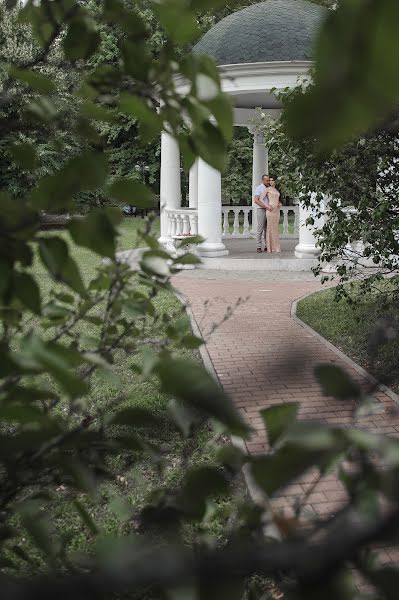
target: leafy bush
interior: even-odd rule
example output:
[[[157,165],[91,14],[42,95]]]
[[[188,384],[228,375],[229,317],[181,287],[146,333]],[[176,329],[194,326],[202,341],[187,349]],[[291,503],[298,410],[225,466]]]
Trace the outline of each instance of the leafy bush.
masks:
[[[177,595],[236,598],[260,596],[259,577],[282,580],[289,595],[295,598],[357,598],[352,567],[388,598],[396,595],[397,570],[380,567],[370,551],[374,544],[397,541],[398,507],[398,441],[350,427],[346,429],[298,422],[296,403],[273,406],[261,412],[272,451],[264,456],[249,456],[228,444],[217,451],[218,466],[188,467],[177,485],[163,485],[143,507],[136,527],[129,521],[117,539],[102,535],[89,507],[100,499],[102,481],[116,479],[115,466],[118,456],[134,464],[142,455],[162,467],[162,449],[153,444],[148,433],[166,425],[145,406],[127,406],[130,385],[121,386],[117,373],[118,352],[129,355],[132,384],[139,378],[157,377],[163,392],[171,396],[170,423],[188,438],[200,414],[212,419],[216,434],[248,438],[252,433],[221,388],[198,363],[181,356],[181,349],[195,349],[203,342],[190,333],[187,316],[157,311],[156,298],[172,288],[171,277],[177,270],[176,262],[196,263],[196,256],[173,258],[153,239],[150,217],[140,243],[147,247],[134,270],[115,259],[121,211],[108,207],[94,209],[82,219],[72,219],[65,235],[40,232],[40,213],[70,212],[79,193],[104,194],[115,201],[150,207],[154,199],[149,188],[125,173],[110,178],[108,150],[98,131],[102,123],[123,123],[126,114],[137,120],[147,142],[155,140],[164,126],[179,140],[186,170],[198,155],[220,171],[225,166],[225,148],[232,135],[231,104],[221,92],[216,66],[210,59],[181,53],[181,45],[192,42],[198,32],[196,13],[212,5],[206,0],[151,2],[149,8],[166,35],[155,60],[147,45],[152,33],[139,11],[116,0],[96,1],[96,11],[74,0],[44,0],[40,3],[29,1],[16,17],[31,28],[39,47],[32,57],[3,69],[2,124],[11,173],[32,174],[31,190],[14,196],[6,181],[0,197],[1,347],[0,380],[0,547],[3,598],[36,598],[161,597]],[[283,517],[270,508],[269,498],[312,467],[318,470],[320,478],[337,467],[350,497],[340,512],[323,521],[302,523],[303,497],[294,503],[294,519]],[[184,534],[185,524],[203,524],[212,509],[211,499],[229,495],[243,464],[260,491],[258,503],[240,502],[226,525],[227,544],[217,548],[205,539],[190,547]],[[85,557],[68,552],[68,539],[53,536],[52,523],[46,510],[49,497],[60,490],[67,495],[94,540]],[[113,26],[119,60],[83,68],[73,94],[56,93],[61,84],[43,66],[56,50],[67,63],[78,67],[96,55],[104,24]],[[315,372],[324,393],[365,410],[372,390],[363,390],[335,365],[320,365]],[[21,126],[54,141],[58,164],[50,173],[35,171],[38,150],[32,140],[19,137]],[[87,282],[70,249],[70,242],[108,259]],[[34,575],[20,563],[32,564],[32,555],[14,542],[23,531],[47,565]],[[106,378],[115,388],[105,404],[90,396],[96,378]],[[45,281],[36,275],[31,266],[37,255],[56,285],[49,298],[44,292]],[[174,76],[185,76],[190,90],[184,98],[175,92]],[[201,102],[201,84],[211,78],[215,97]],[[15,109],[20,89],[27,90],[21,115]],[[263,535],[267,524],[273,524],[273,537]],[[83,335],[83,324],[90,324],[90,335]],[[71,151],[69,136],[78,143]],[[124,507],[113,507],[123,517]]]

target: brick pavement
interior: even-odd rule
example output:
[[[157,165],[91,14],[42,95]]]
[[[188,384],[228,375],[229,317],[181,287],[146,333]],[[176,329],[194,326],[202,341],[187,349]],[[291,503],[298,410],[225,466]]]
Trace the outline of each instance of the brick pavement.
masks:
[[[276,404],[294,401],[300,401],[299,417],[340,425],[350,424],[353,412],[353,405],[323,396],[313,374],[314,365],[321,363],[336,364],[346,369],[354,379],[364,386],[368,386],[368,381],[339,357],[320,340],[307,331],[290,316],[292,302],[309,292],[322,289],[321,283],[308,274],[297,277],[294,281],[269,274],[250,279],[248,274],[233,274],[223,277],[223,273],[207,272],[183,273],[174,279],[174,284],[188,299],[201,331],[207,341],[207,349],[220,381],[255,432],[246,445],[251,454],[263,453],[268,449],[266,432],[258,410]],[[306,500],[305,512],[322,516],[336,511],[345,496],[344,489],[333,474],[321,480]],[[399,418],[389,413],[398,406],[383,392],[378,391],[374,394],[376,414],[359,419],[358,424],[377,432],[399,436]],[[286,512],[291,512],[292,502],[296,496],[303,496],[318,478],[316,472],[310,472],[284,490],[284,494],[274,500],[274,506]],[[209,336],[214,324],[222,320],[227,308],[235,305],[239,298],[246,299],[234,311],[233,315]]]

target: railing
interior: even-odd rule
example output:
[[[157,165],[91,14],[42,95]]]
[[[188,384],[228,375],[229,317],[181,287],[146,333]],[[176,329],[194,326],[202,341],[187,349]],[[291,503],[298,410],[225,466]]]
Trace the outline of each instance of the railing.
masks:
[[[252,213],[252,207],[242,207],[238,206],[234,207],[222,207],[223,225],[222,224],[223,230],[222,236],[225,238],[235,238],[239,237],[243,238],[247,238],[251,237],[250,231],[249,214]],[[233,229],[231,233],[230,218],[230,213],[234,214]],[[242,226],[240,226],[240,214],[243,213]]]
[[[222,238],[252,238],[250,220],[250,216],[252,213],[252,207],[232,206],[222,206]],[[170,240],[177,236],[189,236],[198,234],[198,210],[187,208],[176,209],[166,208],[165,211],[168,217],[168,226],[167,235]],[[299,206],[284,206],[281,208],[280,233],[281,239],[294,239],[299,237]]]
[[[195,209],[172,209],[166,208],[165,211],[168,216],[168,230],[167,232],[168,238],[172,239],[176,236],[183,236],[198,235],[198,211]]]
[[[222,238],[248,238],[252,237],[250,229],[250,215],[252,215],[253,207],[231,206],[222,206],[223,226]],[[283,239],[294,239],[299,237],[299,206],[282,206],[280,216],[280,237]]]

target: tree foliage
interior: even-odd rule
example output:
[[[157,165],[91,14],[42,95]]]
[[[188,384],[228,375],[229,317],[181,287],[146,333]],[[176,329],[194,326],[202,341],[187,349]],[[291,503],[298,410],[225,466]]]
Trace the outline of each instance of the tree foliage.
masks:
[[[232,136],[231,105],[221,92],[217,69],[210,59],[180,52],[198,33],[197,13],[211,7],[207,0],[153,2],[149,6],[165,37],[155,58],[148,45],[154,30],[140,11],[117,0],[97,1],[94,9],[74,0],[30,1],[15,17],[32,31],[38,47],[14,65],[11,53],[2,75],[1,122],[11,172],[34,176],[22,194],[14,194],[6,185],[0,196],[0,296],[1,302],[0,423],[0,549],[2,594],[7,599],[129,597],[261,597],[254,575],[280,581],[287,595],[298,600],[359,598],[353,574],[355,570],[378,590],[379,597],[395,598],[398,574],[394,568],[382,568],[371,549],[378,543],[397,543],[398,507],[398,440],[356,429],[356,418],[369,410],[373,389],[364,390],[336,365],[320,365],[314,374],[325,394],[353,404],[353,426],[343,428],[298,421],[296,403],[270,407],[260,413],[269,435],[270,453],[250,457],[234,446],[219,446],[218,465],[188,468],[178,486],[161,486],[134,521],[127,518],[125,531],[116,540],[105,536],[90,506],[101,501],[101,482],[115,478],[115,457],[121,456],[133,463],[143,454],[162,468],[162,449],[151,444],[145,432],[157,426],[157,418],[145,408],[131,409],[124,403],[131,390],[118,384],[115,361],[119,350],[131,357],[132,386],[137,377],[156,377],[162,389],[171,396],[170,422],[188,437],[199,412],[214,421],[215,433],[247,439],[252,433],[223,390],[200,365],[176,355],[177,348],[196,348],[203,342],[191,334],[187,317],[158,314],[155,297],[173,289],[170,279],[180,262],[195,263],[198,259],[190,254],[175,259],[151,236],[151,217],[142,236],[145,249],[133,270],[115,258],[121,212],[110,207],[93,209],[83,219],[72,219],[65,236],[40,231],[40,211],[59,212],[70,210],[80,193],[88,192],[145,207],[152,204],[151,190],[122,171],[115,177],[101,128],[106,123],[121,125],[128,114],[148,143],[157,139],[162,127],[167,127],[180,143],[186,170],[198,155],[220,171],[226,163],[225,149]],[[336,469],[349,494],[340,511],[322,521],[303,520],[306,493],[293,504],[294,518],[282,516],[270,507],[269,499],[311,468],[319,473],[316,483]],[[209,516],[213,499],[227,494],[244,465],[261,493],[259,503],[241,502],[231,514],[224,548],[216,547],[205,538],[189,548],[182,525],[203,524]],[[75,555],[66,536],[55,535],[45,503],[63,489],[94,540],[86,555]],[[106,259],[90,282],[86,282],[71,252],[71,243],[88,249]],[[64,84],[43,67],[52,54],[81,71],[81,76],[64,95]],[[57,159],[52,171],[40,173],[35,137],[22,138],[23,130],[53,141]],[[109,378],[116,386],[105,410],[89,397],[95,376]],[[118,59],[95,63],[104,27],[110,26],[115,37],[108,51]],[[28,536],[46,564],[40,568],[17,542],[21,535]],[[38,259],[55,284],[49,297],[31,266]],[[183,75],[189,83],[189,94],[180,97],[174,86],[174,76]],[[92,326],[90,339],[81,335],[82,322]],[[204,100],[203,87],[214,89],[214,95]],[[273,536],[264,536],[268,524],[273,525]],[[115,510],[123,520],[124,509],[117,504]],[[71,152],[68,138],[79,141]],[[376,331],[376,346],[385,341]]]
[[[328,271],[324,279],[338,278],[337,293],[351,299],[351,287],[344,285],[352,280],[352,288],[358,290],[357,285],[360,279],[362,291],[371,290],[385,276],[396,272],[398,268],[398,215],[396,211],[398,183],[397,163],[399,158],[397,137],[392,131],[379,128],[326,153],[321,153],[317,138],[313,136],[297,138],[290,136],[289,123],[291,107],[312,89],[314,84],[301,85],[280,95],[284,110],[282,118],[276,121],[259,113],[256,125],[264,132],[270,155],[274,173],[282,190],[290,196],[301,197],[302,202],[313,208],[313,214],[308,223],[312,226],[320,216],[325,224],[314,231],[320,248],[319,265],[315,272]]]

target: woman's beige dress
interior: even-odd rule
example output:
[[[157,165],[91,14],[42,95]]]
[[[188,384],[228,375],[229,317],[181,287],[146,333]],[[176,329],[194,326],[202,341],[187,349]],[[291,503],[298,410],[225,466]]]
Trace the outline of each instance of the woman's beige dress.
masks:
[[[279,209],[280,197],[280,192],[273,187],[269,187],[267,190],[267,194],[269,201],[269,205],[274,209],[271,211],[266,211],[267,222],[266,239],[267,252],[281,252],[281,249],[279,235],[280,207]]]

